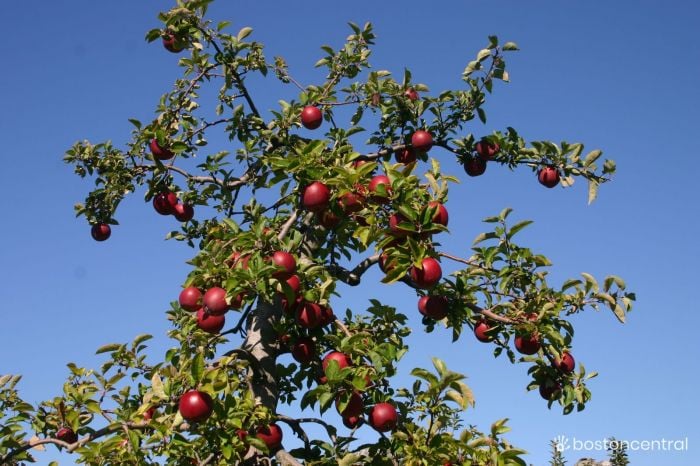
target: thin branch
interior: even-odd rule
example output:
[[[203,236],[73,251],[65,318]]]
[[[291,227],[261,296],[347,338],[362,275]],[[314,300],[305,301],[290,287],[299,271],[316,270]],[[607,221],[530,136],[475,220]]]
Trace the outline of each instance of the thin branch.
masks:
[[[332,274],[338,279],[351,286],[356,286],[360,284],[363,273],[379,260],[379,255],[374,255],[359,263],[356,267],[351,270],[348,270],[338,265],[332,264],[328,267],[331,274]]]
[[[289,218],[284,224],[281,229],[279,234],[277,235],[278,240],[282,240],[286,236],[298,217],[298,211],[294,211],[290,216]]]
[[[465,303],[466,306],[474,312],[482,315],[492,320],[500,322],[506,324],[513,324],[517,322],[506,317],[499,315],[488,309],[484,309],[477,305],[472,303]]]

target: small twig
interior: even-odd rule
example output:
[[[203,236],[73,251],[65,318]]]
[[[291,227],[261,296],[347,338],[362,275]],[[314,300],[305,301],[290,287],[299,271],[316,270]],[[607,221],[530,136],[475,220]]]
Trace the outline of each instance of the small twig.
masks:
[[[472,303],[465,303],[466,306],[474,312],[482,315],[490,319],[506,324],[513,324],[517,322],[506,317],[501,316],[488,309],[485,309]]]
[[[356,286],[360,284],[363,273],[379,260],[379,255],[374,255],[359,263],[356,267],[351,270],[348,270],[338,265],[332,264],[328,266],[330,273],[343,282],[351,286]]]
[[[277,237],[279,239],[277,240],[282,240],[286,236],[298,217],[298,211],[294,211],[290,216],[289,219],[285,222],[280,231]]]

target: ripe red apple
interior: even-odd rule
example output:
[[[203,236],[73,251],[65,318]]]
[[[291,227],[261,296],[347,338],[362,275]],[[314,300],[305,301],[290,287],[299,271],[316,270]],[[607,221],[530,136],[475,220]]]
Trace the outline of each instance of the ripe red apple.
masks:
[[[375,175],[370,181],[368,187],[368,191],[372,194],[373,198],[379,202],[388,202],[389,198],[391,195],[391,183],[389,179],[386,175]],[[379,193],[378,190],[380,185],[384,185],[384,190],[387,194]]]
[[[561,389],[561,385],[557,381],[553,380],[547,380],[540,384],[539,388],[539,392],[542,398],[549,401],[555,392]]]
[[[168,149],[164,147],[160,146],[156,138],[152,138],[149,144],[150,149],[153,156],[159,160],[167,160],[171,159],[174,155],[174,153]]]
[[[180,413],[184,419],[190,422],[200,422],[209,418],[213,411],[213,401],[211,397],[208,393],[197,390],[191,390],[181,395],[178,406]]]
[[[323,371],[325,372],[331,360],[332,361],[336,361],[340,369],[342,369],[351,366],[351,361],[349,357],[345,354],[337,351],[329,352],[323,359],[322,364]]]
[[[408,236],[411,232],[400,227],[400,224],[408,222],[408,219],[398,212],[391,215],[388,222],[390,231],[392,235],[398,238],[402,238]]]
[[[323,319],[323,311],[321,306],[316,303],[306,302],[296,308],[296,323],[302,327],[312,329],[316,328],[322,325]]]
[[[272,262],[279,270],[273,273],[273,277],[279,280],[286,280],[294,274],[296,270],[296,262],[294,256],[288,252],[284,251],[275,251],[272,256]]]
[[[72,429],[68,427],[61,427],[55,434],[56,439],[63,441],[69,444],[72,444],[78,441],[78,437],[76,433]]]
[[[256,432],[256,437],[262,440],[271,451],[280,448],[283,436],[283,433],[280,427],[277,424],[273,423],[268,426],[259,426]]]
[[[532,355],[538,352],[541,346],[538,335],[537,334],[525,335],[527,336],[520,335],[516,336],[515,340],[515,344],[516,350],[523,354],[528,355]]]
[[[475,149],[480,158],[484,160],[491,160],[500,149],[499,143],[492,142],[486,138],[484,138],[475,144]]]
[[[410,277],[412,281],[417,288],[426,289],[432,288],[434,286],[439,282],[442,277],[442,272],[441,267],[438,261],[430,256],[422,260],[422,269],[415,266],[410,267]]]
[[[344,410],[340,411],[341,394],[337,395],[335,400],[336,408],[339,414],[344,418],[355,417],[359,417],[362,413],[364,406],[363,400],[361,396],[357,391],[353,391],[348,401]]]
[[[408,164],[416,161],[417,157],[415,151],[411,148],[406,147],[395,152],[395,158],[397,163]]]
[[[153,201],[152,201],[154,209],[161,215],[170,215],[174,213],[174,209],[178,204],[178,200],[176,194],[172,192],[168,191],[164,191],[154,196]]]
[[[349,417],[343,417],[342,419],[343,423],[346,427],[350,429],[354,429],[358,426],[362,419],[358,416],[351,416]]]
[[[411,139],[411,144],[414,150],[421,152],[425,152],[429,151],[433,144],[433,139],[431,133],[424,130],[417,130],[412,134]]]
[[[432,209],[437,209],[435,213],[432,218],[432,222],[447,227],[449,219],[449,215],[447,210],[445,206],[441,203],[437,201],[429,201],[428,206]]]
[[[324,228],[328,230],[332,230],[336,228],[341,222],[341,218],[336,213],[329,209],[316,213],[318,221]]]
[[[216,334],[221,331],[225,324],[225,315],[213,315],[205,312],[204,308],[200,308],[197,312],[196,316],[197,320],[197,326],[202,330],[211,334]]]
[[[91,235],[93,239],[100,242],[108,239],[111,235],[111,228],[108,224],[104,223],[99,223],[92,226],[91,231]]]
[[[164,47],[167,50],[173,53],[177,53],[181,52],[184,48],[184,44],[180,41],[177,38],[172,32],[166,32],[162,38],[162,43]]]
[[[381,402],[373,406],[370,411],[369,418],[369,424],[376,430],[380,432],[387,432],[395,429],[398,423],[398,414],[395,408],[391,403]]]
[[[542,168],[538,171],[538,181],[544,186],[548,188],[553,188],[558,184],[560,180],[560,176],[559,172],[556,168],[551,166],[546,167]]]
[[[436,320],[440,320],[446,317],[449,309],[449,302],[447,298],[443,296],[422,296],[418,302],[418,309],[421,314]]]
[[[575,360],[573,356],[568,352],[563,352],[561,358],[556,358],[554,362],[555,367],[556,367],[563,372],[568,374],[574,371],[575,365]]]
[[[143,416],[144,420],[151,420],[154,416],[156,412],[156,408],[153,406],[149,408],[143,413]]]
[[[201,290],[195,287],[191,286],[182,290],[179,296],[179,303],[182,308],[188,311],[193,312],[197,311],[202,305],[201,303],[202,295]]]
[[[354,213],[358,212],[363,209],[364,196],[361,194],[353,192],[347,192],[338,198],[338,203],[343,211],[343,212],[348,213]]]
[[[418,99],[419,98],[419,94],[418,93],[413,87],[406,89],[404,92],[404,96],[408,99],[412,101],[414,101]]]
[[[244,270],[247,270],[249,266],[248,266],[250,259],[250,255],[242,256],[240,252],[233,252],[229,258],[226,262],[229,266],[231,268],[239,267]]]
[[[335,315],[331,307],[321,305],[320,308],[321,312],[320,317],[320,325],[325,326],[331,323],[336,319]]]
[[[311,338],[305,337],[300,337],[293,346],[291,352],[294,359],[298,362],[302,364],[308,364],[315,358],[316,354],[316,347],[314,342]]]
[[[326,185],[318,181],[315,181],[304,188],[301,197],[301,205],[307,210],[313,212],[318,212],[327,209],[331,196],[330,191]]]
[[[203,304],[209,314],[216,315],[223,315],[229,310],[229,304],[226,300],[226,290],[220,287],[212,287],[206,291],[203,297]]]
[[[488,334],[492,327],[485,321],[483,320],[479,322],[474,326],[474,333],[477,339],[482,342],[487,343],[493,341],[494,337]]]
[[[301,282],[298,276],[296,275],[291,275],[285,282],[291,289],[293,294],[296,296],[298,293],[301,287]]]
[[[465,171],[469,176],[474,177],[482,175],[486,169],[487,161],[479,157],[473,157],[465,161],[464,166]]]
[[[316,129],[322,124],[323,117],[322,113],[320,109],[314,106],[309,106],[304,107],[301,113],[301,122],[304,127],[311,130]]]
[[[192,206],[188,204],[180,203],[175,205],[173,214],[178,221],[183,222],[188,222],[193,219],[194,214],[194,210]]]

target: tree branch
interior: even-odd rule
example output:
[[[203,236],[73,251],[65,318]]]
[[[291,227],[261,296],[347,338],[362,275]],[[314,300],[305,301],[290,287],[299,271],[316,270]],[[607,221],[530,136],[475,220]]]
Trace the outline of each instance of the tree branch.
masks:
[[[338,279],[351,286],[355,286],[359,285],[361,281],[361,277],[367,269],[368,270],[373,264],[378,263],[379,255],[374,255],[359,263],[354,269],[348,270],[336,264],[332,264],[328,266],[329,272]]]

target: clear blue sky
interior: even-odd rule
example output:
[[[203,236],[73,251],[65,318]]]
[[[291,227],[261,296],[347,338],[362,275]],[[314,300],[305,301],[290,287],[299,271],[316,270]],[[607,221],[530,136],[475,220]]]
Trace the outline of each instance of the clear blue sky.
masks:
[[[510,205],[516,217],[536,220],[520,240],[554,260],[554,283],[586,271],[601,277],[611,272],[624,277],[639,299],[627,325],[621,327],[608,311],[577,316],[574,349],[578,360],[602,374],[590,384],[594,398],[584,412],[565,417],[556,408],[550,412],[536,393],[525,393],[526,367],[492,359],[490,349],[468,338],[451,346],[445,333],[423,334],[418,320],[404,368],[430,365],[430,356],[443,357],[451,369],[466,373],[477,398],[477,408],[464,414],[465,421],[486,429],[496,418],[511,417],[511,442],[531,452],[527,460],[536,465],[546,464],[550,439],[561,434],[572,440],[599,440],[611,435],[632,440],[689,439],[689,452],[629,452],[634,466],[695,465],[700,461],[697,385],[698,340],[697,265],[700,258],[697,192],[700,54],[697,29],[700,8],[690,1],[557,2],[553,1],[385,2],[265,2],[221,0],[210,12],[213,18],[233,20],[233,30],[251,25],[255,38],[265,43],[268,57],[283,55],[301,81],[309,82],[322,76],[312,69],[323,44],[338,46],[348,33],[346,21],[374,22],[378,39],[372,63],[400,75],[405,65],[434,91],[460,86],[460,72],[491,33],[518,43],[523,51],[509,57],[510,85],[499,85],[488,106],[488,125],[469,128],[477,135],[514,125],[526,138],[581,141],[619,162],[615,182],[602,187],[598,201],[587,207],[585,187],[547,190],[538,185],[530,172],[513,173],[492,166],[482,178],[468,179],[450,192],[451,237],[443,240],[445,250],[463,255],[481,228],[479,220]],[[0,328],[0,373],[22,373],[22,391],[31,402],[57,395],[67,372],[66,361],[95,368],[101,360],[92,353],[102,343],[127,341],[142,332],[154,333],[154,355],[168,346],[164,311],[177,295],[192,251],[178,243],[162,241],[174,220],[158,216],[136,195],[123,204],[110,241],[94,243],[84,219],[74,219],[72,207],[91,188],[60,161],[64,152],[76,139],[111,140],[121,146],[129,137],[128,117],[150,120],[157,100],[177,75],[176,57],[142,38],[147,30],[157,26],[156,12],[169,7],[169,1],[59,2],[28,0],[3,5],[4,35],[0,131],[3,141],[0,195],[3,215],[0,244],[3,319]],[[415,297],[404,286],[366,285],[363,295],[379,292],[390,302],[415,317]],[[570,464],[580,457],[604,458],[603,451],[566,452]],[[349,294],[333,306],[358,308],[364,303]],[[267,109],[279,98],[295,98],[291,87],[287,94],[261,97]],[[435,153],[450,171],[462,175],[446,154]]]

